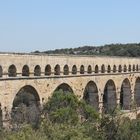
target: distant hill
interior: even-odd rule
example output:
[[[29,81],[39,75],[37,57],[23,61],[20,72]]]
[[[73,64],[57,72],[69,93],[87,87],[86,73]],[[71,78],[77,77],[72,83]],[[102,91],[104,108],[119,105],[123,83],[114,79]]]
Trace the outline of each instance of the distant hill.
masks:
[[[71,48],[61,49],[51,50],[43,52],[35,51],[35,53],[39,53],[54,54],[65,54],[82,55],[100,55],[115,56],[119,56],[136,57],[140,57],[140,43],[135,43],[131,44],[113,44],[96,47],[92,46],[86,46],[75,48]]]

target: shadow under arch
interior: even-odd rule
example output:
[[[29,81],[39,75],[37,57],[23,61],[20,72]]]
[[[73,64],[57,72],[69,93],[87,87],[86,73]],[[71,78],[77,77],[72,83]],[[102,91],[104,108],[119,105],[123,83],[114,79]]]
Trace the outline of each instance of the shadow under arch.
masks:
[[[4,76],[3,75],[3,69],[1,65],[0,66],[0,77]]]
[[[84,92],[84,94],[83,99],[89,104],[94,107],[97,112],[99,109],[99,102],[98,89],[96,83],[92,81],[89,81],[86,86]]]
[[[41,76],[41,67],[38,65],[36,65],[34,69],[34,76]]]
[[[16,77],[17,75],[17,70],[15,65],[13,64],[9,66],[8,71],[8,76],[11,77]]]
[[[45,70],[45,75],[51,75],[51,65],[47,64],[49,65],[46,65]]]
[[[103,63],[101,66],[101,73],[105,73],[105,65]]]
[[[69,66],[66,64],[63,68],[63,74],[65,75],[69,75]]]
[[[80,74],[84,74],[85,70],[85,69],[84,65],[81,65],[80,68]]]
[[[57,64],[54,69],[54,75],[60,75],[60,66],[61,65]]]
[[[134,95],[134,100],[138,108],[139,106],[140,108],[140,77],[138,77],[135,82]]]
[[[111,113],[116,108],[117,104],[116,93],[116,89],[114,81],[110,79],[111,80],[108,80],[105,86],[104,90],[103,99],[104,113]]]
[[[99,68],[97,64],[95,67],[95,73],[99,73]]]
[[[121,86],[120,99],[120,108],[123,110],[129,110],[130,109],[131,101],[131,88],[130,83],[128,78],[124,79]]]
[[[92,73],[92,69],[91,65],[89,65],[87,71],[88,74],[91,74]]]
[[[14,99],[13,104],[11,115],[12,121],[15,123],[21,124],[26,122],[31,124],[33,125],[37,125],[39,120],[40,112],[40,99],[38,94],[35,88],[29,85],[27,85],[23,87],[19,90]]]
[[[116,65],[113,65],[113,73],[116,73],[117,69]]]
[[[78,66],[74,65],[72,67],[72,74],[77,74],[77,67]]]
[[[30,72],[29,70],[29,66],[28,65],[24,65],[22,69],[22,76],[29,76]]]
[[[107,68],[107,73],[111,73],[111,66],[109,64]]]
[[[61,91],[64,93],[74,93],[71,87],[66,83],[63,83],[59,85],[54,91],[54,92]]]

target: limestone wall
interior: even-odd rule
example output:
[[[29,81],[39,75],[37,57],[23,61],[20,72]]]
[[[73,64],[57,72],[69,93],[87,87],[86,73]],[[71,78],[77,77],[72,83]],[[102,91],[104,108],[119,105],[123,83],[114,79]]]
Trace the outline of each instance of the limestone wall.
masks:
[[[21,88],[27,85],[29,85],[35,88],[40,98],[41,103],[43,98],[47,100],[49,96],[51,96],[54,91],[57,87],[63,83],[67,84],[71,87],[73,91],[80,99],[83,98],[83,94],[86,86],[90,81],[94,81],[98,89],[99,103],[99,111],[102,111],[104,90],[106,84],[109,80],[113,80],[115,87],[118,105],[120,101],[120,93],[123,80],[127,78],[129,80],[131,88],[131,96],[134,101],[134,91],[136,79],[140,77],[140,58],[134,58],[112,57],[98,57],[92,56],[94,57],[82,56],[62,56],[36,55],[32,55],[24,54],[26,55],[10,54],[0,54],[0,65],[3,70],[3,74],[0,78],[0,101],[2,108],[6,107],[11,110],[13,103],[13,101],[16,95]],[[17,71],[17,77],[8,77],[8,70],[10,65],[15,65]],[[28,65],[30,72],[30,76],[22,76],[22,69],[24,65]],[[52,73],[49,77],[45,75],[45,68],[47,64],[51,64],[50,65],[52,69]],[[37,64],[41,67],[41,76],[34,76],[34,69]],[[54,75],[54,67],[58,64],[60,65],[61,73],[60,75]],[[105,67],[105,73],[98,72],[100,73],[95,73],[95,65],[98,65],[100,71],[103,64]],[[63,75],[63,67],[67,64],[69,68],[69,75]],[[109,74],[107,71],[108,65],[110,65],[112,70],[114,65],[116,65],[117,69],[115,73],[112,71]],[[73,65],[77,65],[77,73],[75,76],[71,73]],[[83,65],[85,69],[84,74],[80,74],[80,66]],[[87,71],[89,64],[92,68],[92,73],[88,74]],[[122,67],[122,71],[118,72],[119,65],[123,66]],[[123,70],[125,64],[127,66],[127,70],[125,73]],[[131,71],[128,71],[128,66],[131,65]],[[133,71],[133,66],[135,64],[135,68]]]

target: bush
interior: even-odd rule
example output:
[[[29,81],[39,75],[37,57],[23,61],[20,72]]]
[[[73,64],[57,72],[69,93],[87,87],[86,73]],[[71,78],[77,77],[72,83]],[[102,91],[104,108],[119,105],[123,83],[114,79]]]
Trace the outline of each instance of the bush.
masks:
[[[1,129],[0,132],[0,140],[55,140],[129,140],[139,140],[140,138],[140,119],[132,120],[128,118],[123,118],[115,111],[111,114],[104,115],[100,118],[98,113],[97,113],[93,107],[87,104],[83,100],[79,101],[77,97],[74,94],[70,93],[65,93],[61,91],[56,91],[44,106],[44,108],[42,114],[43,118],[40,118],[40,122],[38,128],[36,129],[30,125],[24,124],[20,129],[12,131],[8,131]]]

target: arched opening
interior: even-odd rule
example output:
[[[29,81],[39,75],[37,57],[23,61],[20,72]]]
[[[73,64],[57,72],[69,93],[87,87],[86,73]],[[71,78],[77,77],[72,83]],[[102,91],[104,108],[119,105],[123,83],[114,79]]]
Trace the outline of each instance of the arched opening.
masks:
[[[22,71],[22,76],[29,76],[29,67],[26,65],[24,65]]]
[[[87,73],[90,74],[92,73],[92,68],[90,64],[88,67]]]
[[[130,109],[131,99],[131,88],[129,80],[126,78],[122,83],[120,95],[120,108],[124,110],[129,110]]]
[[[111,68],[109,64],[108,66],[107,71],[109,74],[111,72]]]
[[[123,66],[119,65],[118,70],[118,72],[122,72],[122,67]]]
[[[22,76],[29,76],[29,67],[26,65],[24,65],[22,69]]]
[[[34,72],[34,76],[40,76],[41,74],[41,68],[38,64],[36,67],[35,65]]]
[[[96,84],[92,81],[88,82],[88,83],[85,88],[84,93],[84,97],[83,98],[86,102],[92,106],[97,110],[98,110],[99,104],[98,90]]]
[[[135,71],[135,65],[133,65],[133,71]]]
[[[0,67],[0,76],[1,78],[3,74],[3,70],[1,65]]]
[[[104,63],[101,67],[101,73],[105,73],[105,66]]]
[[[123,71],[126,72],[127,72],[127,66],[125,64],[124,67]]]
[[[17,72],[15,71],[17,71],[15,65],[10,65],[8,71],[8,76],[11,77],[16,77],[17,76]]]
[[[137,78],[135,84],[134,95],[134,99],[137,106],[138,107],[140,107],[140,78]]]
[[[85,66],[81,65],[80,70],[80,74],[84,74],[84,67]]]
[[[48,64],[45,68],[45,75],[51,75],[51,66],[49,65]]]
[[[139,71],[139,67],[137,63],[136,67],[136,71]]]
[[[98,65],[96,65],[95,68],[95,73],[98,73],[99,71]]]
[[[106,84],[104,90],[103,100],[104,110],[105,113],[109,113],[113,111],[115,110],[113,109],[115,109],[117,105],[116,96],[116,88],[113,80],[109,80]]]
[[[131,65],[129,65],[128,70],[130,73],[131,71]]]
[[[77,69],[76,65],[73,65],[72,70],[72,74],[77,74]]]
[[[57,87],[54,92],[58,91],[62,91],[64,93],[73,93],[73,91],[71,87],[67,84],[65,83],[63,83]]]
[[[54,75],[60,75],[60,65],[57,64],[54,69]]]
[[[26,123],[24,122],[29,123],[35,126],[38,125],[39,121],[40,113],[40,99],[38,94],[34,87],[30,86],[31,85],[27,85],[23,87],[22,87],[16,95],[13,102],[12,112],[11,114],[12,122],[19,124]]]
[[[116,65],[114,65],[113,68],[113,73],[116,73],[117,67],[116,69]]]
[[[69,69],[68,65],[65,65],[63,69],[63,74],[65,75],[69,75]]]

